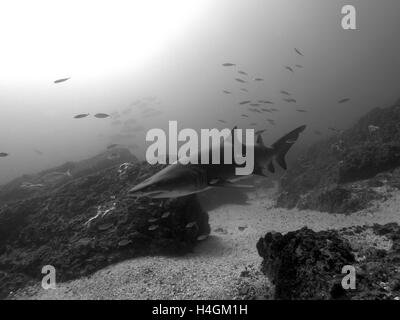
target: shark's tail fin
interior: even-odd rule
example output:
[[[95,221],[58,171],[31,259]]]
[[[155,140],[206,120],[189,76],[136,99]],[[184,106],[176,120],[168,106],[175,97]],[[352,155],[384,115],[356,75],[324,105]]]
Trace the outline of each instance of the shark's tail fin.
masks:
[[[295,129],[281,138],[275,142],[272,146],[275,156],[274,156],[276,161],[282,168],[286,170],[287,166],[285,160],[285,156],[288,151],[291,147],[297,140],[299,136],[299,134],[305,130],[306,126],[306,124]]]

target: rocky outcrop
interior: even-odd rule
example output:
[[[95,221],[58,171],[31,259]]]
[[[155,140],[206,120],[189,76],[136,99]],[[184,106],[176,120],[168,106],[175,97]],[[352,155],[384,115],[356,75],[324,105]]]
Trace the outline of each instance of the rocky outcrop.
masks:
[[[354,257],[351,251],[349,244],[338,238],[334,231],[325,231],[318,233],[306,228],[283,235],[279,233],[268,233],[257,242],[257,249],[261,257],[263,257],[262,270],[275,285],[275,299],[330,299],[332,288],[336,286],[340,278],[342,266],[354,263]]]
[[[10,292],[21,286],[29,279],[40,279],[43,265],[52,265],[57,269],[57,281],[63,281],[89,274],[109,264],[141,255],[170,254],[182,254],[191,250],[200,235],[209,234],[208,215],[201,207],[194,196],[165,201],[145,199],[131,199],[127,192],[134,185],[142,181],[160,169],[144,163],[131,163],[105,169],[77,178],[53,190],[28,199],[6,204],[0,208],[0,276],[7,280],[0,285],[0,296],[4,298]]]
[[[279,233],[268,233],[257,242],[257,251],[263,259],[262,270],[275,286],[275,299],[400,299],[400,227],[396,224],[351,227],[335,231],[331,230],[316,232],[305,228],[283,235]],[[356,289],[343,289],[342,280],[346,274],[342,274],[342,267],[348,265],[355,267],[356,283]]]
[[[21,176],[0,187],[0,206],[6,203],[29,198],[44,194],[74,179],[80,178],[110,167],[127,162],[136,163],[138,162],[137,158],[131,154],[129,150],[125,148],[114,148],[84,160],[75,162],[69,161],[60,166],[45,170],[35,174]],[[45,178],[52,174],[50,173],[59,172],[63,173],[69,171],[72,176],[62,175],[50,180]],[[29,183],[41,185],[43,186],[39,188],[24,188],[21,186],[25,183]]]
[[[363,117],[351,128],[343,132],[338,132],[333,136],[319,141],[306,150],[290,165],[289,169],[280,182],[280,189],[276,204],[280,207],[318,210],[333,213],[351,213],[370,206],[373,200],[383,199],[391,195],[390,190],[376,189],[376,183],[380,184],[388,182],[390,188],[399,189],[400,173],[398,169],[400,165],[400,105],[397,103],[389,108],[377,108],[371,111]]]

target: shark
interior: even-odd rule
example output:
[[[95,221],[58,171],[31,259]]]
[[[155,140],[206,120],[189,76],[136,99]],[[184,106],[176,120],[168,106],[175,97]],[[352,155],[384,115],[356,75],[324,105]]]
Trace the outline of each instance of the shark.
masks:
[[[223,187],[234,188],[253,188],[253,186],[235,183],[235,181],[242,179],[244,176],[237,176],[235,170],[239,165],[233,161],[230,165],[223,161],[219,164],[211,164],[191,163],[183,164],[178,161],[170,164],[155,174],[132,188],[128,192],[130,196],[137,197],[144,197],[165,199],[166,198],[176,198],[202,192],[211,188],[219,188]],[[301,132],[305,130],[306,126],[302,125],[288,133],[279,139],[269,147],[265,146],[262,136],[262,132],[256,135],[256,141],[254,145],[254,164],[253,175],[268,177],[264,172],[267,168],[271,173],[275,172],[274,161],[285,171],[287,167],[285,156],[291,147],[297,140]],[[226,139],[220,147],[220,155],[224,155],[223,148],[228,143],[233,143],[236,127],[232,129],[230,142]],[[194,156],[201,157],[201,150]],[[242,144],[242,150],[246,151],[246,145]]]

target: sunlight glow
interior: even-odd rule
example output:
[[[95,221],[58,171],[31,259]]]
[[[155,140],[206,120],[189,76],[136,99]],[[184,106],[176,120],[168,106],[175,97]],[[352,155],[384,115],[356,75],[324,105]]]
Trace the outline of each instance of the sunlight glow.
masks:
[[[0,4],[0,39],[1,43],[0,66],[0,84],[15,82],[34,82],[47,81],[63,77],[90,76],[102,75],[128,68],[135,69],[146,63],[150,63],[152,58],[159,54],[178,37],[187,34],[191,22],[203,12],[209,0],[131,0],[127,1],[111,0],[3,0]]]

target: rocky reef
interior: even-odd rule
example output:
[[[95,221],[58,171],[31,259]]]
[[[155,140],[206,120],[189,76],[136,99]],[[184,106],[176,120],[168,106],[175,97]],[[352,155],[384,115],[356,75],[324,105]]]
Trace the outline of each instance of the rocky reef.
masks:
[[[199,204],[195,195],[168,201],[129,198],[128,189],[158,171],[160,167],[134,161],[102,168],[98,166],[94,171],[75,171],[73,178],[51,189],[41,190],[17,200],[11,201],[11,188],[7,185],[6,200],[0,208],[0,298],[5,298],[10,293],[32,280],[42,279],[41,269],[45,265],[55,266],[58,281],[63,281],[89,274],[107,265],[126,259],[142,255],[171,254],[182,254],[191,250],[200,235],[205,235],[209,233],[208,215]],[[87,161],[85,167],[92,168]]]
[[[274,299],[396,299],[400,299],[400,227],[394,223],[382,225],[349,227],[344,229],[315,232],[305,227],[299,230],[285,234],[269,232],[257,242],[257,248],[259,255],[263,258],[262,267],[262,272],[271,280],[275,287],[274,294]],[[342,285],[342,279],[347,275],[342,273],[342,268],[347,265],[353,266],[355,271],[355,289],[344,289]]]
[[[373,200],[383,200],[391,195],[391,191],[400,188],[400,172],[397,168],[400,164],[400,101],[391,107],[374,109],[361,118],[353,127],[343,132],[338,132],[333,136],[319,141],[306,150],[304,150],[281,180],[277,206],[288,208],[310,209],[334,213],[350,213],[360,210],[369,206]]]

